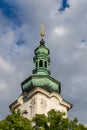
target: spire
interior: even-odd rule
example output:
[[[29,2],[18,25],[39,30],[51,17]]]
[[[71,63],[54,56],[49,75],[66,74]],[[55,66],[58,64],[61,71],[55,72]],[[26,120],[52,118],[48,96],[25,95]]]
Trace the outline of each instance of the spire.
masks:
[[[45,34],[44,30],[45,28],[43,24],[41,24],[41,34],[40,32],[41,38],[40,45],[45,45],[45,43],[44,38]]]
[[[39,47],[36,48],[34,52],[35,52],[35,55],[33,59],[35,64],[35,69],[33,70],[33,74],[44,75],[49,75],[50,74],[49,65],[50,63],[49,50],[50,49],[46,48],[44,39],[43,39],[45,34],[44,30],[44,26],[45,25],[41,24],[41,31],[40,36],[41,34],[41,39]]]

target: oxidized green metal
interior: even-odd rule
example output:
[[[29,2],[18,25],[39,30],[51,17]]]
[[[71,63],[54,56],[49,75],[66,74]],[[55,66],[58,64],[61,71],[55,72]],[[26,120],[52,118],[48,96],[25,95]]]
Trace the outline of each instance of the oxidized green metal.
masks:
[[[36,87],[41,87],[51,92],[54,91],[60,93],[60,82],[59,82],[50,76],[48,75],[33,75],[31,76],[23,82],[21,84],[23,92],[28,92],[32,89]]]
[[[34,50],[35,55],[33,59],[35,65],[35,69],[33,70],[33,74],[41,74],[39,75],[43,74],[41,75],[47,75],[48,74],[49,76],[50,72],[49,67],[50,60],[49,53],[49,48],[48,50],[45,46],[45,44],[44,40],[41,40],[40,43],[39,47],[35,49],[35,52]]]
[[[40,41],[40,44],[38,48],[36,48],[34,52],[35,52],[35,55],[33,59],[35,65],[35,69],[32,71],[33,73],[30,77],[21,83],[22,91],[24,92],[28,92],[32,90],[33,88],[37,87],[41,87],[45,89],[50,92],[54,92],[53,91],[60,93],[61,88],[60,83],[60,82],[50,76],[50,71],[49,67],[50,61],[50,55],[49,57],[50,52],[49,49],[45,47],[45,43],[43,39]]]

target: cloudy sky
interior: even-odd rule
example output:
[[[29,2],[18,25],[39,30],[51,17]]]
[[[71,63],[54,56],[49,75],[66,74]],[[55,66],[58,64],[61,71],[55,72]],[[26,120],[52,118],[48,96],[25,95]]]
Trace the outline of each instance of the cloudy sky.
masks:
[[[4,0],[0,0],[0,119],[4,119],[9,112],[9,105],[15,100],[16,100],[21,93],[21,85],[20,87],[21,82],[32,74],[32,70],[34,67],[33,63],[34,49],[39,45],[40,37],[40,26],[43,22],[45,26],[45,40],[46,46],[50,49],[51,55],[50,54],[51,60],[50,68],[51,70],[51,75],[55,78],[61,82],[62,87],[62,91],[61,96],[68,101],[73,104],[73,107],[68,113],[70,119],[77,117],[79,121],[87,125],[87,0],[42,0]]]

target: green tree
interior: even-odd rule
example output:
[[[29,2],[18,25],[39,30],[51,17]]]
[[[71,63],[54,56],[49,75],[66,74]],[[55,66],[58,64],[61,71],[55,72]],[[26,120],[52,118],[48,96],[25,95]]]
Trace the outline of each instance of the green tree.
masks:
[[[34,125],[33,129],[37,130],[41,129],[39,130],[48,130],[49,128],[47,118],[43,113],[42,115],[36,114],[32,121],[33,122],[36,124]]]
[[[19,110],[16,112],[12,110],[12,114],[11,114],[6,117],[7,118],[1,121],[0,122],[0,130],[32,130],[32,128],[31,121],[27,119],[22,116]]]
[[[87,127],[82,124],[79,124],[77,118],[72,119],[74,120],[70,120],[67,118],[65,118],[65,114],[54,110],[49,111],[46,117],[43,113],[42,115],[36,114],[34,118],[33,117],[32,121],[29,120],[25,118],[21,115],[20,111],[15,112],[15,111],[12,110],[12,114],[8,115],[5,120],[0,121],[0,130],[87,130]]]
[[[33,121],[35,125],[34,126],[33,128],[36,130],[87,130],[87,126],[86,128],[83,124],[79,124],[77,118],[75,118],[75,119],[71,121],[67,118],[63,117],[65,116],[65,114],[54,110],[52,110],[48,112],[48,116],[42,115],[38,115],[38,114],[34,117],[32,121]]]

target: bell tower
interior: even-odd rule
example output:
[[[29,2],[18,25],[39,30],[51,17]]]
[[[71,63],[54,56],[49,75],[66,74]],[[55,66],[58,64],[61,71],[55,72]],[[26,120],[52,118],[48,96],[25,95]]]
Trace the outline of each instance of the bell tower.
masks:
[[[47,112],[51,110],[52,109],[54,109],[58,111],[64,112],[66,115],[67,117],[67,112],[72,106],[73,105],[66,101],[65,101],[60,94],[61,92],[61,83],[52,77],[51,74],[49,64],[50,66],[50,53],[49,49],[45,46],[44,35],[45,35],[44,30],[44,26],[42,23],[41,27],[41,31],[40,36],[41,34],[41,40],[39,45],[34,51],[35,56],[33,58],[35,68],[33,69],[32,74],[31,76],[30,76],[21,83],[22,93],[17,100],[13,102],[10,106],[10,110],[12,108],[16,109],[20,109],[23,116],[29,119],[31,119],[33,118],[35,114],[43,114],[47,115]]]

